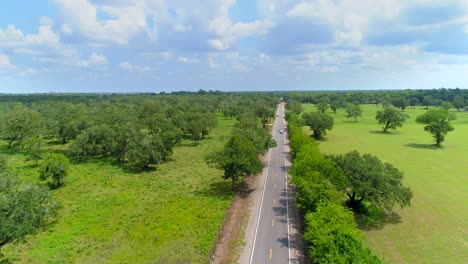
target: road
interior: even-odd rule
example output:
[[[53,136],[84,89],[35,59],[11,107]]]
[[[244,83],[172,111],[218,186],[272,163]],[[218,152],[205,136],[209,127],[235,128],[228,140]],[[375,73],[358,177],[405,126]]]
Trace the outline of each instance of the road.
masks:
[[[301,263],[299,255],[301,254],[298,241],[302,241],[297,230],[296,211],[294,207],[294,198],[288,186],[287,173],[289,166],[289,145],[286,137],[287,133],[285,124],[284,113],[284,104],[280,104],[277,109],[276,117],[276,121],[273,128],[273,138],[277,141],[277,146],[271,149],[267,156],[267,165],[262,176],[261,183],[258,189],[258,194],[254,196],[254,204],[251,209],[251,214],[246,230],[246,244],[240,258],[240,264],[275,263],[281,264],[292,263]],[[294,221],[291,221],[292,214]],[[281,129],[285,133],[280,133]]]

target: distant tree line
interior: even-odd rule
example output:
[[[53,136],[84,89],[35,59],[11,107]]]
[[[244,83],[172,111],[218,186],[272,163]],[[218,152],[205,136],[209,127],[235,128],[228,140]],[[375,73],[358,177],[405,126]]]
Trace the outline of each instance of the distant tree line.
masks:
[[[304,103],[310,103],[314,104],[327,103],[332,110],[336,113],[336,109],[343,108],[348,104],[356,105],[357,104],[372,104],[393,105],[398,108],[404,110],[408,107],[422,106],[426,107],[439,106],[446,108],[453,108],[461,110],[468,106],[468,90],[456,88],[454,89],[439,88],[441,89],[423,90],[395,90],[373,91],[340,91],[326,92],[322,91],[312,92],[290,92],[284,93],[284,97],[287,101],[294,100]]]

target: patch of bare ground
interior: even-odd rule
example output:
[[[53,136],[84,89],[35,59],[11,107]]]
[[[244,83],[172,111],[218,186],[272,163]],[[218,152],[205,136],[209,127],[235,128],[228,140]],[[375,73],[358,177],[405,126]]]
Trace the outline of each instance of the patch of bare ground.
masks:
[[[222,226],[218,234],[217,242],[212,252],[210,263],[214,264],[237,263],[244,241],[243,241],[245,229],[245,225],[247,224],[249,215],[249,209],[251,202],[251,198],[250,193],[254,190],[256,183],[256,176],[248,176],[238,190],[234,200],[229,209]]]

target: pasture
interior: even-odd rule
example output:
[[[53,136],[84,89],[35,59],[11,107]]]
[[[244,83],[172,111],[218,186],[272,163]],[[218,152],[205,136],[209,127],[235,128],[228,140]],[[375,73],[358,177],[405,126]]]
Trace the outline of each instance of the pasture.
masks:
[[[219,125],[210,135],[196,146],[188,139],[176,146],[170,161],[157,166],[156,170],[139,173],[131,172],[124,167],[111,161],[92,160],[85,163],[72,164],[66,185],[54,192],[63,206],[58,221],[43,232],[27,237],[27,243],[6,245],[1,251],[13,262],[26,263],[206,263],[220,227],[233,198],[229,182],[224,182],[221,177],[222,172],[207,166],[204,158],[206,154],[222,145],[220,138],[229,134],[236,119],[226,119],[218,117]],[[33,161],[26,162],[26,152],[8,150],[5,142],[1,142],[0,152],[10,155],[12,165],[25,181],[38,181],[38,173]],[[65,148],[60,145],[49,144],[46,148],[59,150]]]
[[[407,108],[405,112],[410,116],[402,128],[387,134],[380,133],[381,129],[375,118],[375,114],[382,106],[366,105],[363,108],[363,116],[356,122],[351,118],[346,118],[346,113],[344,109],[340,109],[334,114],[329,108],[327,112],[336,120],[333,130],[326,135],[324,140],[319,142],[321,151],[327,154],[345,153],[353,150],[378,156],[381,160],[391,163],[405,173],[404,183],[410,187],[414,194],[411,206],[402,210],[396,208],[396,212],[399,216],[382,226],[365,230],[370,245],[376,253],[391,263],[465,263],[468,259],[468,193],[468,112],[455,112],[458,120],[452,121],[455,130],[448,133],[441,148],[435,148],[432,136],[423,130],[423,126],[414,122],[415,118],[426,111],[421,107]],[[315,106],[308,104],[303,105],[305,112],[315,111]]]

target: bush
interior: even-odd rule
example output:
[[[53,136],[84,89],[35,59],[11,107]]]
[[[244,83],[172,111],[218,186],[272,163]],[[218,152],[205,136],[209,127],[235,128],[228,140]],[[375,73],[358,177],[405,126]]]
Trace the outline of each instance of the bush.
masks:
[[[49,187],[53,189],[57,188],[63,185],[66,177],[68,173],[69,161],[64,155],[61,154],[49,153],[44,156],[42,164],[39,171],[40,173],[40,180],[46,181]]]

